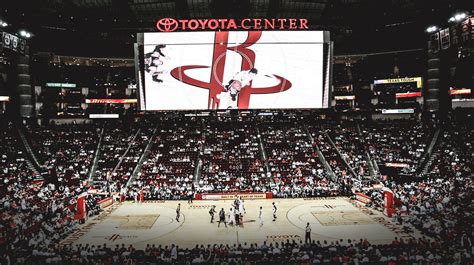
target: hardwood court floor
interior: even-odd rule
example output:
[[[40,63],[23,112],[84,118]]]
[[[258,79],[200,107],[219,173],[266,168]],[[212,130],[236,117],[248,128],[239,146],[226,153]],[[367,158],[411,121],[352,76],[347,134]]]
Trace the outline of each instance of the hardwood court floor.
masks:
[[[223,207],[227,212],[231,207],[232,200],[218,201],[195,201],[191,204],[181,200],[181,217],[178,223],[175,219],[178,201],[134,203],[128,202],[112,206],[113,208],[99,218],[91,218],[80,231],[70,236],[64,243],[101,244],[105,243],[109,245],[123,244],[127,245],[132,244],[137,248],[144,248],[147,244],[164,245],[177,244],[181,247],[192,247],[198,244],[214,244],[256,243],[261,244],[264,240],[268,243],[290,240],[304,240],[304,229],[308,221],[312,227],[312,240],[325,240],[329,242],[341,239],[349,239],[358,240],[362,238],[366,238],[373,243],[389,243],[396,237],[404,237],[397,230],[387,226],[391,220],[377,212],[357,207],[345,197],[336,198],[252,200],[245,200],[246,213],[244,215],[244,222],[242,226],[217,227],[218,213],[214,223],[210,223],[209,208],[215,204],[217,212]],[[272,222],[272,202],[276,203],[278,209],[276,222]],[[262,227],[258,216],[258,210],[261,205],[264,211]]]

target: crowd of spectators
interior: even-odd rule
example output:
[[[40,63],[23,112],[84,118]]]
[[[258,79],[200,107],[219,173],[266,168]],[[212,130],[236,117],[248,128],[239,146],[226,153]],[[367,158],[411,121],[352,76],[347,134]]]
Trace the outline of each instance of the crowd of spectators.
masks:
[[[362,179],[366,177],[370,176],[370,171],[368,163],[368,159],[367,155],[365,151],[365,146],[363,140],[361,136],[357,130],[357,126],[354,122],[344,121],[340,121],[331,126],[324,127],[328,134],[332,139],[336,147],[340,151],[342,158],[346,161],[357,176],[358,179]]]
[[[404,174],[414,174],[418,168],[422,156],[426,151],[431,140],[435,130],[431,124],[424,124],[417,120],[387,121],[365,122],[361,124],[363,129],[362,134],[364,136],[369,147],[370,156],[380,165],[387,165],[387,163],[396,163],[404,166],[399,171]]]
[[[199,128],[179,127],[168,127],[166,128],[158,128],[154,137],[148,154],[148,158],[144,163],[135,181],[132,182],[132,191],[135,195],[139,190],[143,190],[145,199],[177,199],[184,198],[188,192],[193,190],[194,173],[196,161],[201,148],[201,133]]]
[[[39,251],[44,250],[63,239],[66,235],[77,227],[78,223],[74,218],[77,196],[87,190],[82,184],[77,185],[73,183],[64,175],[52,170],[47,178],[42,179],[26,161],[22,145],[15,134],[14,125],[7,123],[3,124],[5,129],[0,132],[0,146],[2,153],[0,164],[0,251],[2,257],[14,262],[10,259],[15,258],[15,263],[23,263],[30,254],[32,250]],[[0,260],[2,264],[10,264],[4,260]],[[64,146],[64,141],[58,145]],[[94,203],[89,206],[94,207]],[[4,253],[9,253],[6,257]]]
[[[331,177],[325,169],[315,148],[316,142],[313,142],[303,127],[296,124],[280,124],[266,127],[262,132],[262,137],[265,148],[270,169],[270,173],[273,180],[272,191],[275,197],[305,197],[329,195],[339,189],[335,182],[331,181]]]
[[[140,123],[140,128],[137,133],[129,144],[129,146],[125,152],[122,157],[118,162],[114,173],[118,176],[120,176],[120,180],[116,182],[116,185],[122,187],[127,184],[127,183],[132,176],[132,174],[136,167],[140,158],[146,147],[149,141],[152,136],[154,126],[148,126],[148,123]]]
[[[73,124],[61,125],[49,124],[40,127],[32,125],[27,128],[28,134],[28,138],[39,162],[45,168],[49,168],[54,167],[59,175],[71,180],[77,182],[88,177],[89,172],[94,156],[98,141],[98,137],[100,129],[92,124]]]
[[[94,173],[93,179],[97,181],[114,181],[122,182],[124,176],[117,174],[116,169],[117,164],[122,158],[137,133],[138,128],[126,124],[118,121],[113,126],[110,124],[105,124],[100,148],[98,152],[99,157],[96,169]]]
[[[54,245],[79,225],[74,217],[77,198],[91,187],[86,181],[102,136],[102,146],[98,151],[98,165],[93,186],[104,191],[118,192],[135,199],[141,191],[147,199],[182,199],[197,192],[272,191],[275,197],[296,197],[350,194],[353,181],[344,161],[356,172],[357,179],[368,175],[367,149],[378,164],[393,162],[408,164],[401,173],[415,173],[432,138],[433,127],[413,121],[393,122],[363,122],[360,135],[354,124],[339,122],[306,126],[292,122],[254,122],[200,123],[195,120],[189,123],[158,123],[144,120],[127,127],[123,124],[85,125],[49,125],[41,127],[26,127],[29,143],[39,160],[51,168],[42,179],[28,163],[12,124],[7,123],[1,134],[0,142],[3,152],[0,160],[1,220],[0,226],[2,249],[15,255],[4,255],[3,258],[26,264],[31,257],[45,262],[54,263],[72,262],[96,264],[110,264],[133,260],[139,262],[153,261],[186,263],[227,262],[231,264],[271,262],[304,263],[381,263],[466,264],[472,260],[472,167],[474,131],[471,124],[447,121],[443,126],[426,175],[408,182],[379,179],[384,186],[393,191],[396,201],[396,222],[410,225],[431,239],[408,242],[395,241],[389,245],[378,246],[363,242],[315,243],[311,245],[291,243],[281,245],[201,246],[187,250],[174,246],[162,247],[149,247],[144,251],[122,246],[111,248],[104,246],[60,246]],[[125,186],[147,146],[151,147],[138,176],[126,190]],[[97,197],[90,196],[86,201],[89,213],[98,214]],[[318,148],[324,156],[336,178],[330,176],[318,154]],[[379,191],[370,194],[375,202],[382,205],[383,197]]]
[[[255,128],[249,124],[227,123],[216,123],[205,126],[203,134],[203,146],[201,158],[202,166],[201,178],[198,184],[198,191],[209,192],[229,192],[236,191],[265,192],[267,188],[267,180],[262,159],[262,155],[259,144],[258,133]]]
[[[399,183],[392,181],[385,181],[385,186],[394,192],[397,212],[394,219],[401,225],[406,225],[417,229],[425,235],[438,241],[442,249],[457,250],[451,257],[455,260],[444,263],[463,264],[460,260],[466,259],[471,262],[473,251],[472,215],[473,211],[472,200],[473,185],[472,164],[474,156],[473,143],[474,129],[468,119],[461,122],[448,122],[443,125],[441,138],[433,151],[432,161],[428,165],[427,173],[420,179]],[[383,198],[379,192],[372,192],[372,198],[382,204]]]
[[[332,171],[337,178],[346,178],[349,174],[348,169],[345,164],[342,158],[338,153],[336,149],[332,147],[331,141],[325,132],[327,126],[312,126],[308,129],[311,133],[314,140],[314,144],[318,147],[325,159],[328,163]]]
[[[192,248],[183,248],[173,244],[169,246],[155,245],[147,245],[145,249],[137,249],[132,245],[85,245],[81,244],[60,246],[56,245],[33,251],[31,256],[19,258],[23,264],[97,264],[101,265],[110,264],[233,264],[332,264],[428,264],[432,265],[445,264],[472,264],[473,260],[468,247],[458,247],[458,244],[447,244],[440,240],[423,237],[422,238],[405,240],[396,238],[389,244],[372,244],[366,239],[353,240],[317,241],[306,243],[301,241],[289,240],[269,243],[265,242],[259,244],[253,243],[198,245]],[[2,258],[11,260],[10,254],[4,254]]]
[[[447,178],[450,178],[462,176],[466,176],[473,173],[472,172],[474,137],[474,130],[472,127],[472,120],[467,120],[467,122],[455,122],[446,124],[442,132],[440,143],[436,148],[428,171],[429,175],[435,177],[443,176]]]

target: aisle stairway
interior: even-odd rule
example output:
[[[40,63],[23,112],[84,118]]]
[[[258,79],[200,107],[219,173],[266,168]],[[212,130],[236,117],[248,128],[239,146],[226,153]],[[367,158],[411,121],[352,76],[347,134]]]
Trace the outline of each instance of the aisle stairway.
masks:
[[[201,159],[201,154],[203,154],[204,150],[204,143],[202,143],[196,159],[195,169],[193,177],[193,181],[196,185],[198,183],[201,177],[202,171],[203,163]],[[202,129],[201,134],[202,137],[200,138],[204,139],[204,129]]]
[[[30,170],[32,170],[38,177],[42,171],[44,171],[43,165],[40,164],[26,137],[24,133],[20,128],[16,126],[16,130],[19,137],[20,138],[23,145],[23,149],[26,151],[27,155],[25,158],[26,161]]]
[[[89,182],[92,181],[92,178],[96,170],[99,158],[101,148],[102,144],[105,127],[105,123],[104,126],[101,130],[98,143],[97,148],[94,154],[94,159],[92,163],[91,168],[89,172],[88,180]]]
[[[439,155],[438,149],[437,151],[433,153],[433,151],[437,145],[441,144],[440,141],[440,135],[441,135],[443,131],[441,126],[437,128],[437,129],[433,135],[433,137],[427,150],[422,160],[417,171],[417,172],[421,172],[422,175],[426,175],[431,167],[435,158]]]
[[[128,187],[136,178],[141,170],[142,167],[144,163],[147,159],[150,152],[149,152],[151,147],[153,143],[154,138],[155,138],[158,127],[155,127],[150,138],[149,138],[148,142],[139,159],[133,171],[131,176],[127,182],[126,187]]]
[[[304,126],[305,131],[308,138],[308,139],[313,147],[314,151],[318,154],[318,157],[320,161],[328,173],[328,174],[333,181],[335,181],[337,178],[334,172],[321,151],[318,146],[314,144],[315,142],[311,134],[306,126]]]
[[[133,138],[129,143],[128,147],[127,148],[120,158],[118,162],[114,168],[112,172],[112,174],[115,173],[120,166],[135,141],[141,130],[141,128],[139,128],[135,134]]]
[[[264,145],[262,140],[260,136],[261,134],[259,128],[256,128],[257,134],[258,136],[259,146],[261,154],[261,158],[265,167],[266,174],[269,182],[272,183],[274,183],[274,179],[271,177],[271,173]]]
[[[351,169],[351,167],[345,158],[341,153],[339,149],[334,143],[333,141],[326,131],[324,129],[324,135],[327,140],[328,140],[331,145],[336,151],[338,155],[344,163],[345,165],[349,170],[351,174],[354,178],[356,178],[358,177],[356,173],[352,167]]]
[[[359,135],[360,140],[363,146],[364,146],[366,159],[368,167],[369,167],[370,175],[374,177],[380,176],[380,172],[376,161],[372,160],[370,155],[368,141],[367,142],[364,135],[363,135],[358,121],[356,121],[356,125],[357,131]]]

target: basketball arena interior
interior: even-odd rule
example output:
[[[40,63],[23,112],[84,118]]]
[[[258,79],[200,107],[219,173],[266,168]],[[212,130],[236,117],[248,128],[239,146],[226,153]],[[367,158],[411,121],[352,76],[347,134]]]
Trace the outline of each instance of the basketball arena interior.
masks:
[[[92,264],[96,265],[135,264],[360,264],[415,265],[473,264],[474,240],[473,234],[474,82],[474,4],[466,0],[413,1],[409,0],[3,0],[0,9],[0,264]]]

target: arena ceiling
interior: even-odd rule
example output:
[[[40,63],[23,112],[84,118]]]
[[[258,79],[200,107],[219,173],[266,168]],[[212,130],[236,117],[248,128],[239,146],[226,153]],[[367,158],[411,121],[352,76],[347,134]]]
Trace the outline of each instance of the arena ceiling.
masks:
[[[6,28],[11,32],[26,29],[33,33],[34,49],[39,51],[51,49],[51,51],[64,54],[128,56],[132,55],[131,44],[135,41],[135,32],[154,31],[154,25],[157,19],[165,17],[184,18],[240,18],[249,17],[292,18],[308,18],[312,28],[330,30],[333,38],[336,42],[336,54],[397,49],[419,48],[424,45],[424,30],[428,25],[445,23],[452,14],[457,11],[472,12],[472,2],[468,0],[432,0],[428,1],[392,0],[35,0],[10,0],[0,7],[0,19],[6,20],[10,25]]]

